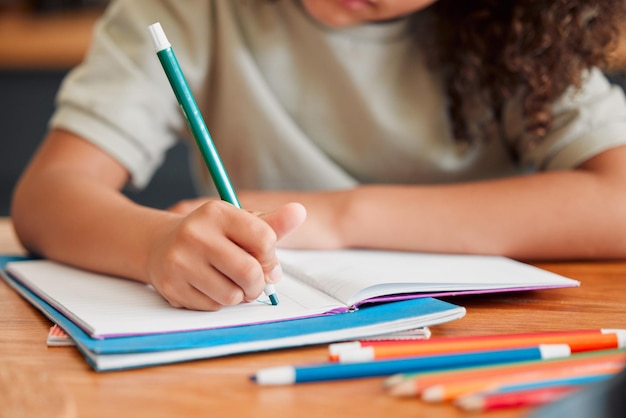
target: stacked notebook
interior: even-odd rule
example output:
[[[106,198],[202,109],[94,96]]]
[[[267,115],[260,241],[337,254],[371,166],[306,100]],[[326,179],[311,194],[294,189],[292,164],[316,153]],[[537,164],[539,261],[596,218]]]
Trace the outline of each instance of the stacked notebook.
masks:
[[[243,353],[371,337],[436,325],[461,318],[466,313],[464,308],[439,300],[435,296],[577,286],[579,282],[503,257],[425,254],[369,250],[307,251],[286,250],[278,253],[286,275],[277,287],[280,304],[274,307],[262,300],[225,308],[218,312],[204,312],[173,308],[150,286],[128,280],[89,272],[46,260],[37,260],[15,257],[0,257],[1,276],[19,293],[65,331],[95,370],[102,371],[141,367]]]

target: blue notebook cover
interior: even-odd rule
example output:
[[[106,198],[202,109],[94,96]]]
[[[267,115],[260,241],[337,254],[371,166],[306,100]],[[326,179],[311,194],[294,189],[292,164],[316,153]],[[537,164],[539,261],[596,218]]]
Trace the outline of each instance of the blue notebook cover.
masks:
[[[325,343],[371,336],[385,332],[393,332],[439,324],[461,318],[465,313],[465,308],[432,298],[423,298],[366,306],[351,312],[278,322],[209,330],[98,339],[94,339],[57,310],[4,272],[4,266],[8,262],[27,258],[0,256],[0,266],[4,280],[33,305],[64,330],[74,341],[92,367],[98,371],[116,370],[141,367],[251,352]]]

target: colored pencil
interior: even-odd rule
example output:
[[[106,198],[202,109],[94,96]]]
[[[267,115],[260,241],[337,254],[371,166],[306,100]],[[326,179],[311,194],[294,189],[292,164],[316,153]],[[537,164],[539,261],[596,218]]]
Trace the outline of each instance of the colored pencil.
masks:
[[[335,347],[334,357],[339,361],[346,363],[400,357],[440,353],[447,353],[534,346],[541,344],[568,344],[573,353],[589,351],[621,348],[626,345],[626,330],[613,330],[613,332],[602,333],[598,332],[592,333],[553,333],[484,336],[470,339],[459,340],[435,339],[426,341],[398,342],[391,344],[377,344],[364,346],[360,344],[349,349],[346,345],[343,349]]]
[[[455,403],[459,408],[468,411],[489,411],[508,408],[536,406],[555,401],[566,395],[570,394],[580,389],[580,387],[574,386],[563,386],[561,387],[553,387],[534,389],[530,389],[525,391],[472,395],[458,399]]]
[[[309,382],[359,378],[381,376],[386,376],[404,371],[431,370],[441,370],[467,367],[472,365],[512,363],[531,360],[564,357],[569,356],[570,351],[568,345],[543,345],[535,347],[501,350],[490,350],[477,352],[422,356],[358,363],[342,364],[336,362],[297,367],[293,366],[278,367],[260,370],[251,379],[262,385],[279,385]]]
[[[494,374],[499,374],[508,371],[538,369],[559,367],[560,363],[565,367],[602,362],[608,364],[622,364],[626,365],[626,349],[616,349],[612,350],[600,350],[573,354],[569,357],[560,359],[544,360],[534,360],[518,363],[506,369],[502,369],[499,365],[483,365],[455,370],[404,372],[395,374],[390,376],[383,381],[384,388],[392,388],[404,382],[412,382],[418,395],[421,387],[442,381],[451,381],[469,379],[476,377],[482,377]]]
[[[156,53],[181,108],[193,137],[200,151],[221,199],[239,208],[241,206],[204,120],[170,43],[165,34],[159,22],[148,26],[149,31]],[[267,283],[264,291],[273,306],[278,304],[278,298],[273,284]]]
[[[582,386],[607,380],[613,377],[623,369],[619,369],[612,372],[593,374],[571,377],[555,378],[535,381],[531,382],[511,384],[494,387],[483,393],[494,393],[514,392],[526,390],[553,387],[576,386]]]
[[[596,369],[590,368],[573,368],[558,370],[546,370],[539,372],[517,373],[495,377],[443,384],[437,384],[424,388],[421,393],[422,400],[429,402],[440,402],[449,401],[472,393],[489,392],[497,391],[498,392],[537,388],[547,386],[560,386],[584,384],[611,376],[622,370],[621,366],[601,367]]]
[[[560,336],[587,335],[592,336],[600,334],[605,334],[614,333],[622,335],[626,333],[626,329],[588,329],[584,330],[551,331],[527,333],[498,334],[458,337],[443,337],[431,339],[422,343],[425,346],[433,345],[441,347],[440,344],[448,344],[454,347],[458,344],[463,344],[469,342],[499,339],[518,338],[541,338],[547,336]],[[335,343],[328,345],[330,360],[336,360],[339,353],[365,347],[373,346],[400,345],[408,343],[401,341],[374,341],[361,340],[355,341]],[[540,341],[535,344],[543,343]]]
[[[410,397],[420,396],[423,390],[434,385],[449,385],[489,379],[499,379],[515,375],[539,376],[543,373],[591,373],[603,370],[610,370],[622,368],[626,365],[626,350],[608,350],[576,354],[568,358],[560,359],[521,362],[503,367],[499,365],[491,365],[444,371],[412,373],[405,373],[392,376],[384,381],[384,386],[388,388],[391,395],[395,396]]]

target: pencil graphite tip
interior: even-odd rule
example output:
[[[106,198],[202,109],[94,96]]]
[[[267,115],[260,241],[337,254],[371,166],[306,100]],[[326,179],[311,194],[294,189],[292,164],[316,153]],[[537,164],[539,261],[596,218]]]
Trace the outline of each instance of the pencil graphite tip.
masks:
[[[389,387],[389,395],[397,397],[414,397],[419,395],[419,391],[418,391],[414,381],[410,379],[400,381],[394,384]]]
[[[279,304],[279,301],[277,296],[275,293],[273,294],[268,295],[269,299],[271,303],[271,305],[275,306]]]
[[[269,299],[270,303],[274,306],[278,305],[279,302],[277,294],[274,285],[267,282],[265,287],[264,292]]]
[[[407,379],[404,374],[395,374],[383,380],[383,387],[387,388],[391,388],[401,383]]]
[[[456,405],[463,410],[468,411],[480,411],[484,409],[485,403],[481,396],[473,395],[469,395],[458,398],[455,402]]]
[[[425,388],[422,392],[421,395],[422,400],[429,402],[441,402],[444,400],[445,392],[443,386],[439,385],[436,385]]]

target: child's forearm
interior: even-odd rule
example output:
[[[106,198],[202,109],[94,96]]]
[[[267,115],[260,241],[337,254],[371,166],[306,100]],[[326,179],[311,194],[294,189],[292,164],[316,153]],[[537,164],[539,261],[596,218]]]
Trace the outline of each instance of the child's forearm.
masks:
[[[626,254],[626,146],[603,153],[574,170],[550,172],[497,180],[446,185],[378,185],[362,186],[351,190],[301,193],[295,192],[251,192],[239,194],[245,208],[260,210],[277,205],[284,201],[299,201],[306,207],[309,215],[303,227],[281,243],[285,246],[299,248],[327,248],[356,247],[451,253],[497,254],[523,259],[623,258]]]
[[[523,259],[602,258],[626,258],[626,172],[623,168],[604,170],[589,169],[552,172],[493,181],[444,186],[367,186],[355,190],[341,229],[344,233],[342,240],[347,246],[393,248],[408,250],[461,253],[500,254]]]
[[[581,185],[581,200],[558,193],[559,178],[546,180],[553,183],[553,187],[542,186],[542,190],[533,189],[531,182],[539,179],[524,179],[520,182],[508,180],[499,185],[492,183],[475,184],[464,187],[366,187],[356,192],[358,202],[346,222],[353,226],[342,228],[347,232],[343,241],[349,246],[391,248],[421,251],[455,253],[500,254],[523,259],[595,257],[626,257],[626,246],[621,237],[626,230],[626,226],[614,210],[605,214],[598,210],[600,198],[591,184]],[[402,201],[401,205],[392,206],[388,199]],[[606,200],[607,205],[615,207],[612,201]],[[507,184],[518,189],[507,190]],[[365,227],[356,227],[361,222]]]
[[[86,176],[81,177],[66,173],[54,173],[47,176],[39,176],[35,179],[26,179],[16,192],[13,206],[12,217],[19,237],[27,249],[47,257],[82,267],[147,282],[146,271],[147,253],[169,219],[177,215],[136,205],[117,191],[105,188],[101,183]]]
[[[128,181],[128,174],[125,168],[101,150],[79,137],[67,131],[53,130],[45,140],[19,181],[13,196],[11,217],[18,237],[28,250],[50,258],[86,268],[132,278],[138,280],[147,281],[145,265],[152,244],[170,221],[174,221],[177,215],[136,205],[118,191]]]
[[[18,183],[12,204],[12,218],[18,236],[27,249],[49,258],[87,269],[150,283],[172,306],[201,310],[216,310],[222,307],[256,299],[268,283],[276,283],[282,275],[275,249],[277,240],[289,233],[304,221],[306,214],[302,206],[295,204],[285,205],[273,211],[256,216],[220,200],[207,201],[189,213],[158,210],[137,205],[125,197],[119,190],[128,180],[127,170],[110,156],[81,138],[67,132],[53,131],[44,143]]]

